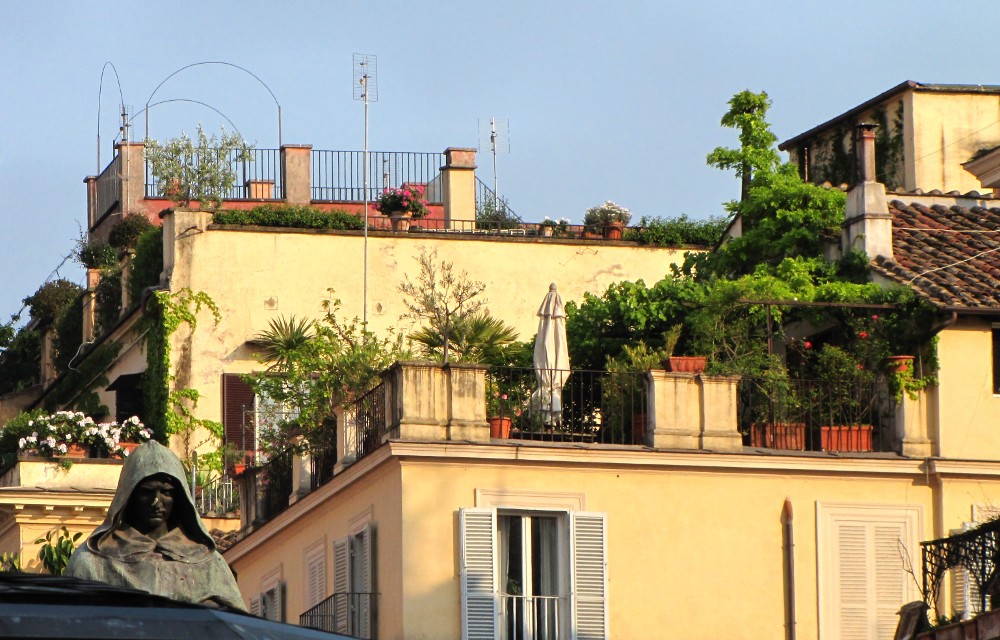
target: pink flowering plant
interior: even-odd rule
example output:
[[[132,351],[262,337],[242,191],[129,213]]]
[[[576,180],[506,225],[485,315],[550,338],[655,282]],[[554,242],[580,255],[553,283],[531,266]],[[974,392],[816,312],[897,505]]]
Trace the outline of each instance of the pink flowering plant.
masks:
[[[151,438],[152,432],[143,426],[137,417],[133,416],[119,424],[115,421],[98,423],[81,412],[60,411],[50,415],[41,416],[28,422],[31,432],[20,438],[18,442],[19,451],[44,457],[56,457],[66,455],[71,445],[78,445],[97,455],[124,457],[128,454],[121,445],[122,442],[142,442]]]
[[[412,218],[420,218],[428,213],[425,197],[425,189],[423,185],[408,184],[398,188],[385,188],[374,206],[375,209],[388,216],[399,213],[409,213]]]

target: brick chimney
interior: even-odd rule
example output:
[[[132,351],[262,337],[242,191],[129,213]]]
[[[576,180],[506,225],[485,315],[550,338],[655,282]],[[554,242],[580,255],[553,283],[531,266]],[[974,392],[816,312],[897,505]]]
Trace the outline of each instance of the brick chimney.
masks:
[[[892,219],[888,209],[885,186],[875,180],[875,124],[858,124],[856,134],[856,144],[858,180],[848,191],[842,239],[844,253],[855,250],[862,250],[871,259],[881,256],[892,260]]]

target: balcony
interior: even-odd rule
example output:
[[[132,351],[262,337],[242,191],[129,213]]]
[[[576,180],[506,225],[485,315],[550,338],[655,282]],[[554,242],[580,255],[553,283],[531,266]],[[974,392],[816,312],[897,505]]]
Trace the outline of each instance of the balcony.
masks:
[[[377,613],[378,593],[339,592],[332,595],[299,616],[299,625],[328,632],[348,634],[366,640],[373,637],[373,632],[377,627]]]
[[[777,384],[762,379],[742,378],[739,384],[738,425],[746,446],[781,450],[865,452],[870,451],[895,451],[898,444],[893,438],[896,403],[891,397],[884,379],[878,378],[871,384],[860,384],[832,379],[820,380],[793,379]]]

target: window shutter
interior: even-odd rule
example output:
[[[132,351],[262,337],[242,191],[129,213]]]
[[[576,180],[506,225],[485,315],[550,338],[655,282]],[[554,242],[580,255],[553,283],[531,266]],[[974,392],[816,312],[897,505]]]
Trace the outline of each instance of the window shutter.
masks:
[[[838,559],[839,609],[837,613],[839,624],[839,638],[846,640],[865,640],[869,639],[868,626],[868,578],[867,555],[868,542],[865,523],[839,523],[837,530],[838,553],[834,557]]]
[[[574,637],[578,640],[604,640],[608,634],[607,600],[606,549],[606,520],[604,514],[579,512],[572,514],[571,522],[572,583],[573,595],[573,623]]]
[[[349,539],[344,538],[334,542],[333,547],[334,552],[333,561],[334,568],[333,583],[333,590],[335,595],[334,606],[334,631],[338,633],[348,633],[348,612],[350,585],[350,562]]]
[[[254,616],[261,617],[261,595],[251,597],[249,610],[250,614]]]
[[[284,601],[284,582],[279,582],[273,587],[274,595],[274,602],[275,610],[273,619],[280,622],[285,622]]]
[[[961,614],[962,620],[969,620],[980,612],[980,592],[975,580],[965,567],[959,565],[951,568],[952,588],[952,614]],[[974,528],[980,524],[976,522],[965,522],[961,528],[950,531],[952,535],[959,534]],[[991,599],[987,595],[986,602],[986,610],[991,608]]]
[[[369,523],[364,528],[360,535],[360,581],[359,585],[361,593],[357,595],[360,614],[360,629],[356,630],[357,634],[363,638],[372,638],[372,615],[373,605],[371,601],[373,597],[373,567],[372,546],[373,530]]]
[[[495,566],[496,548],[496,512],[490,509],[467,508],[459,511],[461,550],[462,640],[491,640],[497,637],[497,595]]]
[[[310,609],[318,604],[324,599],[326,590],[325,575],[325,552],[322,546],[316,552],[306,558],[307,590],[307,609]]]
[[[899,621],[898,613],[902,605],[907,601],[906,584],[907,575],[902,560],[900,548],[900,540],[904,539],[905,533],[902,525],[891,523],[873,524],[874,554],[874,609],[877,638],[892,638]]]
[[[252,388],[242,378],[241,374],[225,373],[223,377],[223,419],[225,439],[225,443],[232,443],[237,449],[249,452],[256,451],[253,407],[255,403],[255,398]]]

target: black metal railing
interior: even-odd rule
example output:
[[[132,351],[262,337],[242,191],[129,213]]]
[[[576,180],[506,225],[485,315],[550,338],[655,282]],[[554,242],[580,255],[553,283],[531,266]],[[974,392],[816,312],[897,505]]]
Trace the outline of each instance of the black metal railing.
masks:
[[[280,158],[281,152],[277,149],[252,149],[247,153],[235,150],[228,153],[224,161],[228,162],[236,177],[235,184],[222,193],[222,199],[227,200],[268,199],[282,199],[284,190]],[[161,183],[153,176],[150,164],[147,160],[145,168],[145,194],[147,198],[168,197],[171,185]],[[273,183],[273,188],[262,187],[260,183]],[[196,156],[193,161],[196,166],[199,160]]]
[[[496,228],[506,228],[525,223],[509,206],[506,200],[502,198],[484,182],[477,177],[476,182],[475,205],[476,203],[477,220]]]
[[[328,632],[348,634],[360,638],[373,638],[376,630],[378,593],[369,593],[342,592],[335,593],[300,615],[299,625]]]
[[[493,430],[513,439],[565,442],[592,442],[629,445],[645,443],[648,403],[646,375],[639,372],[631,373],[579,370],[548,370],[540,372],[530,368],[492,367],[486,374],[487,418],[493,420]]]
[[[311,451],[310,458],[310,485],[312,491],[332,480],[334,467],[336,463],[336,446],[328,446],[330,447],[315,448]]]
[[[890,451],[894,449],[893,428],[895,405],[882,378],[869,382],[845,381],[834,379],[817,380],[789,379],[779,380],[745,377],[739,382],[738,405],[738,423],[746,446],[792,450],[862,452],[867,451]]]
[[[116,155],[98,177],[96,183],[96,197],[94,217],[90,222],[95,224],[118,204],[121,198],[121,168],[122,156],[116,153]]]
[[[344,457],[359,460],[372,452],[382,445],[384,436],[397,437],[398,434],[390,433],[387,411],[388,388],[383,381],[353,402],[344,413],[345,426],[344,430],[345,436]]]
[[[406,183],[426,185],[425,196],[428,202],[441,203],[440,170],[445,163],[444,153],[404,152],[387,152],[373,151],[368,153],[368,202],[375,202],[384,189],[399,187]],[[334,151],[312,150],[312,199],[318,201],[351,202],[363,202],[365,193],[364,170],[364,151]]]
[[[977,599],[978,611],[987,611],[988,601],[996,590],[1000,589],[1000,578],[997,574],[998,558],[1000,551],[1000,520],[994,520],[967,531],[944,538],[921,543],[923,568],[923,590],[924,602],[936,609],[941,585],[948,570],[963,570],[971,583],[970,594]]]
[[[289,499],[292,489],[292,468],[294,452],[289,450],[271,456],[267,463],[244,472],[243,483],[254,512],[247,524],[260,524],[270,520],[289,507]]]
[[[227,476],[222,476],[202,485],[196,486],[194,493],[195,507],[200,516],[206,516],[221,517],[238,511],[240,502],[239,489],[237,483],[231,478]]]

